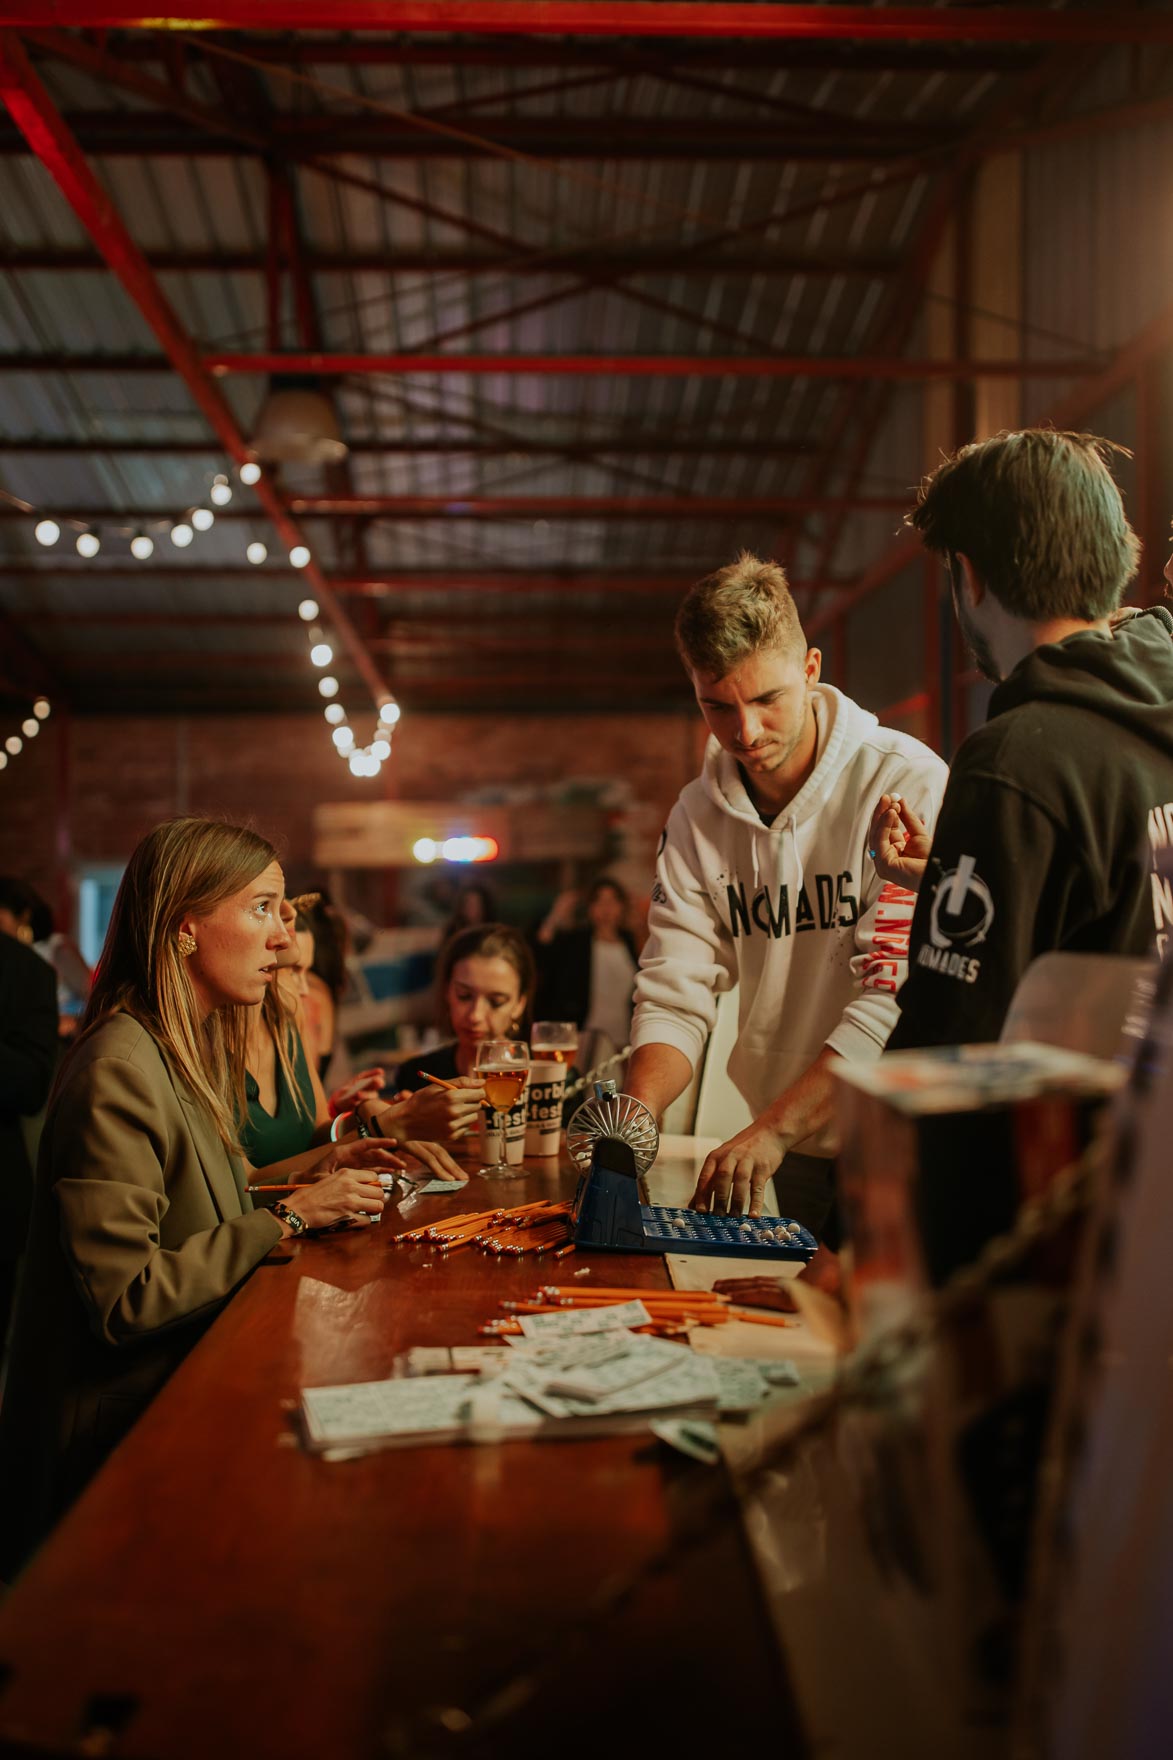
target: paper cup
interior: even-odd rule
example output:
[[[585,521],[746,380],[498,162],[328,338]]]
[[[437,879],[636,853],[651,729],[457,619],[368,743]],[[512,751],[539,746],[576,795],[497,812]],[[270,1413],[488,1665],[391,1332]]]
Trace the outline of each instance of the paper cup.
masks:
[[[528,1113],[525,1137],[525,1155],[535,1157],[552,1157],[558,1155],[560,1146],[563,1094],[568,1072],[566,1064],[541,1062],[532,1066],[528,1094]]]

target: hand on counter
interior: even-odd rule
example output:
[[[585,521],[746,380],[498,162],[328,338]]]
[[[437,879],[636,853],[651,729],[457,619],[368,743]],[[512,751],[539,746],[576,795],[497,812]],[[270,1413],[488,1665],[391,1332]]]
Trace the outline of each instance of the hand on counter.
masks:
[[[467,1172],[458,1165],[444,1147],[434,1142],[422,1139],[410,1139],[401,1145],[403,1151],[425,1167],[434,1178],[465,1184],[469,1176]]]
[[[298,1188],[289,1207],[302,1218],[310,1229],[319,1229],[349,1217],[375,1218],[384,1210],[384,1198],[377,1174],[349,1169],[343,1169],[331,1173],[309,1185]],[[293,1232],[282,1222],[283,1232],[287,1235]]]
[[[727,1142],[709,1154],[703,1164],[689,1208],[694,1210],[739,1213],[760,1216],[764,1189],[767,1182],[777,1171],[791,1145],[789,1140],[770,1124],[767,1116],[763,1116]]]
[[[932,844],[932,834],[901,796],[884,794],[878,803],[869,832],[869,853],[882,880],[912,891],[918,891],[925,871]]]
[[[800,1281],[829,1295],[838,1296],[841,1292],[841,1270],[839,1256],[824,1246],[820,1246],[796,1279],[786,1279],[760,1274],[746,1277],[717,1280],[713,1286],[715,1292],[728,1296],[736,1305],[761,1307],[783,1312],[795,1312],[798,1306],[792,1293],[793,1283]]]

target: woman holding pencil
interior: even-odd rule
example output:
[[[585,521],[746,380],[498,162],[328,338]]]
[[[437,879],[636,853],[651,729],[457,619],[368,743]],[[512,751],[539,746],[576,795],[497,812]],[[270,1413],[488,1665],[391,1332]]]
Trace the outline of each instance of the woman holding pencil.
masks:
[[[277,957],[290,943],[280,915],[284,878],[273,848],[251,830],[190,818],[166,822],[144,838],[130,859],[117,895],[89,1006],[55,1083],[42,1139],[26,1267],[14,1324],[0,1433],[0,1577],[9,1580],[203,1333],[233,1291],[280,1240],[357,1215],[377,1217],[385,1205],[376,1172],[354,1166],[335,1169],[298,1192],[297,1206],[254,1212],[238,1143],[247,1017],[274,981]]]

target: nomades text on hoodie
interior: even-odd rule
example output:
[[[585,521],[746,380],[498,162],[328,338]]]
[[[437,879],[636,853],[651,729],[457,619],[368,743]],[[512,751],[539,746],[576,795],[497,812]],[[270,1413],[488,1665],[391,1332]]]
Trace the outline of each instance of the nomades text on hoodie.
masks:
[[[986,724],[966,739],[957,752],[914,915],[908,983],[901,994],[894,1049],[997,1040],[1019,980],[1033,959],[1055,950],[1140,956],[1163,952],[1173,925],[1173,889],[1159,857],[1173,842],[1173,620],[1161,606],[1135,614],[1108,633],[1090,630],[1035,648],[992,693]]]
[[[827,1045],[853,1061],[878,1057],[896,1018],[896,994],[904,979],[915,894],[882,883],[867,852],[871,818],[882,793],[899,793],[931,825],[948,779],[945,763],[918,740],[887,728],[832,686],[818,685],[812,693],[818,736],[815,767],[802,789],[768,826],[763,823],[745,788],[738,764],[713,738],[707,742],[702,774],[682,791],[662,836],[645,946],[637,979],[632,1045],[667,1044],[681,1051],[695,1070],[715,1021],[718,995],[739,985],[739,1030],[727,1071],[756,1118],[805,1071]]]

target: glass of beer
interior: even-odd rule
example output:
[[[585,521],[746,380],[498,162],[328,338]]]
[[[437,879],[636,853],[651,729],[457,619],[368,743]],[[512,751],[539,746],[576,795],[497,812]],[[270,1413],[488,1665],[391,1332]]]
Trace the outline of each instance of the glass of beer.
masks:
[[[552,1062],[568,1066],[572,1063],[577,1049],[579,1030],[574,1022],[535,1022],[531,1030],[531,1051],[534,1062]]]
[[[500,1135],[499,1161],[478,1170],[481,1176],[488,1179],[518,1178],[523,1171],[520,1165],[512,1165],[507,1161],[506,1140],[509,1113],[518,1103],[526,1086],[530,1065],[530,1048],[527,1042],[505,1040],[483,1040],[478,1045],[474,1073],[484,1085],[487,1103],[492,1108]]]

